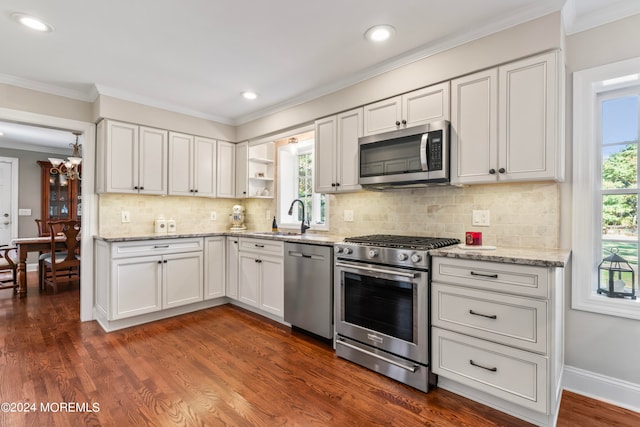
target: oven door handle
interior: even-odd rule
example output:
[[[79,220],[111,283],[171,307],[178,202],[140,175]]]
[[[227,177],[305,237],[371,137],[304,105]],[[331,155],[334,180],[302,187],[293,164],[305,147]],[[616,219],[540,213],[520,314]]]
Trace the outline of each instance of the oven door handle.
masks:
[[[393,275],[405,277],[414,279],[414,278],[418,277],[418,273],[413,273],[402,271],[398,271],[379,268],[364,266],[361,264],[354,264],[342,262],[336,262],[335,266],[338,267],[352,268],[364,271]]]
[[[366,354],[394,365],[411,372],[414,373],[416,372],[419,366],[418,365],[408,366],[375,353],[364,349],[354,345],[347,343],[339,338],[336,340],[336,344],[343,345],[352,349]]]

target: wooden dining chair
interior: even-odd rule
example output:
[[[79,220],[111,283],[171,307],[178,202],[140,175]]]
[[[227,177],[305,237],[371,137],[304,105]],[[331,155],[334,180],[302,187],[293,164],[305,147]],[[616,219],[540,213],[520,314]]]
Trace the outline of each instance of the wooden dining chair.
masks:
[[[17,279],[17,251],[15,247],[4,245],[0,246],[0,289],[14,289],[14,293],[17,293],[18,288]]]
[[[69,283],[74,280],[80,280],[80,256],[79,252],[80,244],[80,230],[81,224],[79,220],[59,220],[59,221],[49,221],[49,227],[51,239],[51,252],[41,255],[42,261],[41,268],[39,273],[42,290],[51,285],[55,294],[57,292],[59,283],[63,281]],[[64,236],[64,245],[65,247],[63,251],[56,250],[60,235]]]

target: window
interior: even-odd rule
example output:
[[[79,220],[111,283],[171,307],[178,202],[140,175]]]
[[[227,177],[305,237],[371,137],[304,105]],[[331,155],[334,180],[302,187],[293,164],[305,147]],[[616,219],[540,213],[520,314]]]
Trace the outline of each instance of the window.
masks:
[[[293,201],[297,199],[303,202],[305,219],[313,230],[327,230],[327,202],[325,194],[314,193],[314,132],[307,132],[277,141],[278,151],[278,218],[280,226],[284,228],[299,228],[303,218],[303,209],[299,202],[294,204],[292,215],[287,214]]]
[[[613,252],[624,258],[635,270],[635,291],[638,296],[638,285],[639,243],[637,214],[640,191],[638,184],[638,142],[640,131],[640,58],[638,58],[574,73],[573,178],[573,215],[572,308],[613,315],[640,319],[640,299],[612,298],[598,294],[598,264]],[[631,286],[627,285],[622,292],[631,293]]]

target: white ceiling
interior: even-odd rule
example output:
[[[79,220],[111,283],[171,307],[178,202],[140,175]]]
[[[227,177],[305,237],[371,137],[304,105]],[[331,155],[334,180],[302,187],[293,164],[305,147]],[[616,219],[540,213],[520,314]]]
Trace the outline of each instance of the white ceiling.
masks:
[[[103,94],[230,124],[236,125],[331,92],[433,53],[558,10],[563,7],[567,31],[571,33],[640,12],[640,0],[334,0],[311,1],[291,0],[121,0],[99,1],[73,0],[0,0],[0,82],[89,101]],[[50,33],[36,33],[17,24],[10,17],[15,11],[39,16],[56,29]],[[396,37],[381,45],[372,45],[362,37],[366,29],[377,24],[390,24],[396,28]],[[252,90],[260,94],[256,101],[248,101],[239,96],[243,90]],[[69,146],[67,139],[58,146]]]

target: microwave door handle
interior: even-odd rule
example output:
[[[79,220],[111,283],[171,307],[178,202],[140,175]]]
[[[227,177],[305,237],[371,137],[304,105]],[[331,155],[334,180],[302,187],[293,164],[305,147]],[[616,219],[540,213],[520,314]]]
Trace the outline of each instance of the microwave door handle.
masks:
[[[420,152],[420,157],[421,161],[422,171],[429,171],[428,160],[428,138],[429,134],[428,133],[424,133],[421,137]]]

